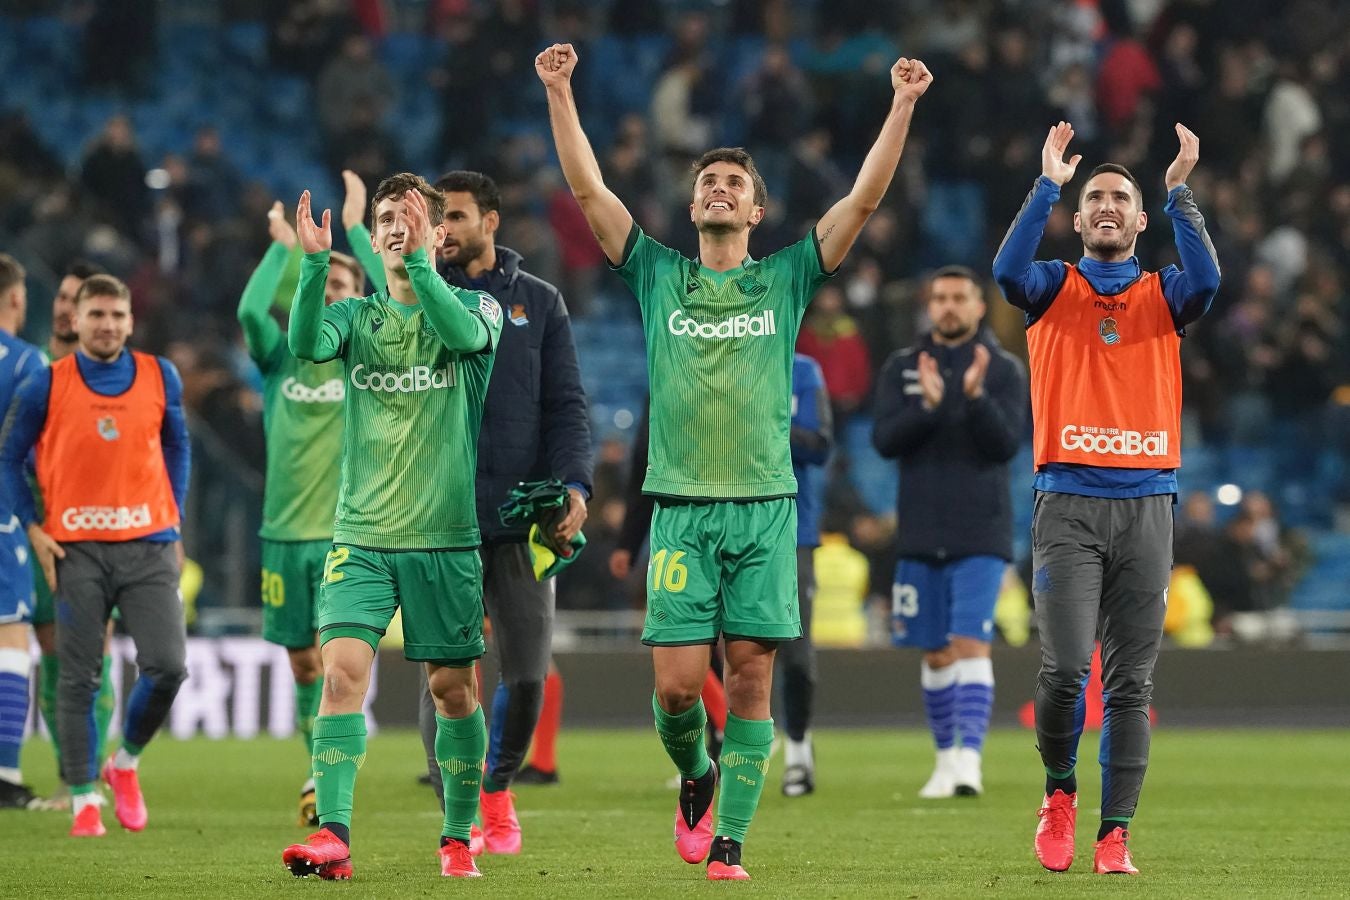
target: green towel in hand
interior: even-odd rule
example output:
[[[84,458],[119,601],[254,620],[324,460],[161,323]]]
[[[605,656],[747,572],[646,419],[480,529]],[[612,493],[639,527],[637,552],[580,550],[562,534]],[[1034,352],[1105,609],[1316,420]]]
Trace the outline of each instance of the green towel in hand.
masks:
[[[584,535],[580,532],[574,536],[567,547],[559,547],[551,534],[558,519],[566,514],[569,501],[569,489],[557,478],[543,481],[521,482],[510,493],[507,501],[498,507],[499,517],[503,525],[510,526],[531,522],[527,546],[536,580],[542,581],[559,573],[576,559],[586,543]]]

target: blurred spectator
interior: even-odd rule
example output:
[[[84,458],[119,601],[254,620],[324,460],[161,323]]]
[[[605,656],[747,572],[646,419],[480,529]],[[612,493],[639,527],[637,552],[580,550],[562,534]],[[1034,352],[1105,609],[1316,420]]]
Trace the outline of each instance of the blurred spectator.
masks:
[[[272,65],[293,74],[313,78],[331,61],[346,36],[356,31],[357,26],[348,0],[291,0],[285,3],[268,3],[266,7],[270,15],[268,50]]]
[[[374,126],[377,130],[395,101],[395,86],[389,72],[375,57],[371,40],[361,34],[352,34],[342,42],[340,54],[326,62],[315,85],[315,98],[320,125],[327,140],[340,139],[356,128]]]
[[[98,206],[101,220],[106,221],[133,237],[139,235],[149,206],[149,198],[145,180],[146,170],[139,153],[130,121],[123,115],[114,115],[105,124],[103,131],[90,146],[82,162],[80,182]]]
[[[796,346],[797,351],[813,358],[821,365],[832,404],[836,433],[842,434],[848,420],[867,400],[872,381],[872,367],[866,344],[859,331],[856,320],[845,310],[844,295],[838,286],[832,283],[822,286],[807,312]]]
[[[1156,93],[1163,85],[1162,78],[1147,49],[1135,36],[1134,26],[1126,0],[1105,0],[1101,5],[1109,33],[1100,62],[1096,87],[1097,105],[1105,125],[1116,139],[1123,137],[1135,124],[1144,99]]]

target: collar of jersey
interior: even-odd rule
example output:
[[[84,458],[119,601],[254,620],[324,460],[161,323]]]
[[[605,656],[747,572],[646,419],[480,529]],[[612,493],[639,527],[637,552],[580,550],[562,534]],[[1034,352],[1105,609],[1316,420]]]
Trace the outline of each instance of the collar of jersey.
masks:
[[[378,295],[381,299],[383,305],[394,308],[401,316],[405,322],[412,314],[421,308],[421,302],[411,305],[404,304],[396,300],[389,294],[387,288]]]
[[[718,271],[705,267],[697,255],[692,261],[697,266],[699,275],[710,277],[721,282],[741,272],[756,261],[747,253],[738,267],[723,271]]]

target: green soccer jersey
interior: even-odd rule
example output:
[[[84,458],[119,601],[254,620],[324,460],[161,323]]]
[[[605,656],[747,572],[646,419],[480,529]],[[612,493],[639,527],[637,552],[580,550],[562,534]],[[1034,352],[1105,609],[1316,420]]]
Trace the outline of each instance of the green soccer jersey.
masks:
[[[651,399],[649,461],[643,489],[648,494],[708,500],[759,499],[796,494],[789,446],[793,356],[798,329],[807,304],[826,277],[814,231],[800,241],[764,259],[721,273],[708,269],[648,237],[635,224],[618,272],[639,300],[645,330]]]
[[[470,548],[479,545],[474,489],[477,442],[484,400],[502,322],[500,306],[487,294],[450,287],[433,269],[422,250],[404,259],[420,304],[409,307],[390,298],[385,292],[332,304],[320,313],[328,253],[306,254],[292,317],[291,345],[299,357],[342,360],[345,373],[344,437],[334,542],[381,550]]]
[[[292,259],[286,247],[274,241],[245,287],[237,312],[249,351],[263,375],[264,426],[267,452],[263,516],[260,537],[281,542],[332,539],[341,449],[344,375],[340,361],[317,364],[298,359],[289,350],[285,336],[270,311]]]

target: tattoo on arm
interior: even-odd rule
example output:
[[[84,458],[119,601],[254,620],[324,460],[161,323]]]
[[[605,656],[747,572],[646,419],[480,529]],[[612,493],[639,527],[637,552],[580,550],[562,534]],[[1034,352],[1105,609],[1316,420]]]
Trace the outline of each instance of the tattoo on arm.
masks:
[[[837,226],[832,224],[826,231],[821,237],[820,235],[819,242],[823,244],[831,235]]]

